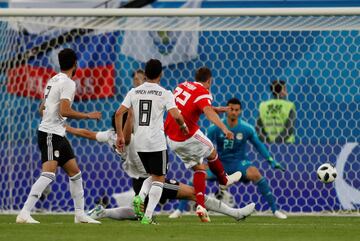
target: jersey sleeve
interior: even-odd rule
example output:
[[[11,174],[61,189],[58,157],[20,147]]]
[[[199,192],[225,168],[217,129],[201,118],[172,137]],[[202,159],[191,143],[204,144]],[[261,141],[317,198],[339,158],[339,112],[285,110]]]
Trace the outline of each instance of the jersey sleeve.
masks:
[[[76,89],[76,85],[75,82],[71,81],[65,81],[63,87],[61,88],[60,99],[67,99],[72,102],[74,99]]]
[[[170,91],[166,91],[166,96],[165,101],[166,99],[165,106],[166,110],[169,110],[173,108],[177,108],[175,101],[175,98],[172,92]]]
[[[267,160],[270,158],[270,154],[268,150],[265,146],[260,140],[254,128],[253,127],[249,127],[251,135],[250,136],[250,141],[254,146],[259,153]]]
[[[135,89],[131,89],[127,94],[122,103],[122,105],[123,105],[127,108],[133,107],[132,106],[131,99],[134,91],[133,90]]]
[[[96,140],[99,142],[106,142],[110,139],[111,133],[108,131],[100,131],[102,132],[97,132],[96,136]]]

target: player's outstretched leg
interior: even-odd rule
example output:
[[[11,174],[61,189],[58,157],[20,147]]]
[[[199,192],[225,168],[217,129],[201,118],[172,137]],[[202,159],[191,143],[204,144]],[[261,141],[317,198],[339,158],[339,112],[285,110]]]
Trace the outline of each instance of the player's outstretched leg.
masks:
[[[219,200],[215,198],[207,196],[206,197],[206,205],[209,210],[224,214],[232,217],[237,220],[240,220],[245,218],[250,215],[255,209],[255,203],[251,203],[244,207],[239,209],[232,208],[227,205]]]
[[[101,204],[97,204],[95,207],[87,212],[87,215],[91,218],[95,220],[102,219],[100,218],[104,218],[106,217],[105,210],[105,209]]]
[[[227,175],[227,183],[224,185],[219,185],[221,189],[226,189],[231,185],[237,182],[241,179],[242,175],[243,174],[239,171],[236,172],[230,175]]]
[[[236,172],[230,175],[227,175],[222,164],[216,151],[214,150],[210,155],[208,158],[208,165],[210,169],[216,176],[218,180],[220,185],[224,188],[228,187],[234,183],[239,181],[242,175],[241,172]]]
[[[210,154],[210,155],[208,158],[208,164],[209,168],[216,176],[218,180],[221,185],[226,185],[228,181],[224,168],[215,150]]]
[[[91,210],[87,213],[87,215],[96,220],[103,218],[109,218],[117,220],[136,220],[137,218],[132,207],[119,207],[117,208],[105,209],[101,204],[97,205]]]
[[[247,217],[251,215],[255,210],[255,203],[251,203],[242,208],[236,209],[237,211],[237,217],[234,219],[238,220],[236,221],[243,220]]]
[[[280,219],[286,219],[287,217],[285,214],[279,211],[276,204],[275,199],[271,191],[267,181],[263,176],[259,181],[255,182],[255,183],[258,187],[259,192],[262,194],[268,203],[268,204],[271,208],[272,212],[273,212],[274,216]]]
[[[41,223],[31,217],[30,213],[41,196],[43,192],[49,184],[55,180],[55,173],[49,172],[42,172],[42,174],[41,175],[33,185],[31,189],[30,193],[24,205],[24,206],[18,215],[16,219],[16,223],[29,223],[34,224]]]
[[[266,200],[272,211],[275,217],[279,218],[280,219],[286,219],[287,217],[285,214],[279,211],[275,201],[275,199],[266,179],[263,177],[261,175],[257,168],[252,166],[247,169],[247,179],[253,181],[256,186],[257,186],[259,191]]]

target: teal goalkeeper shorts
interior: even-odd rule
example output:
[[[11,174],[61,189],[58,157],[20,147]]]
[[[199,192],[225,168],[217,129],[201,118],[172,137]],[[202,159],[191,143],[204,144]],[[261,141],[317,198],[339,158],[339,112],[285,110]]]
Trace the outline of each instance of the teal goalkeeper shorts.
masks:
[[[223,163],[224,169],[228,175],[232,174],[238,171],[242,172],[242,176],[240,180],[242,182],[250,182],[245,178],[247,169],[251,166],[254,166],[252,162],[248,160],[241,160],[243,161],[238,161],[234,163],[229,164],[227,163]],[[210,169],[207,169],[207,179],[210,180],[217,180],[217,177],[212,173]]]

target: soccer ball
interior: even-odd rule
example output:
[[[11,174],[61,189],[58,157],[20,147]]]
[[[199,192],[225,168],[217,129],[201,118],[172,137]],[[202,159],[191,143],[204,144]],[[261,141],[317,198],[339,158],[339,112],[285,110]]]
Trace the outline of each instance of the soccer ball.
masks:
[[[335,167],[328,163],[325,163],[320,166],[317,171],[317,176],[320,181],[324,183],[330,183],[334,181],[335,180],[337,176],[337,172],[335,168]]]

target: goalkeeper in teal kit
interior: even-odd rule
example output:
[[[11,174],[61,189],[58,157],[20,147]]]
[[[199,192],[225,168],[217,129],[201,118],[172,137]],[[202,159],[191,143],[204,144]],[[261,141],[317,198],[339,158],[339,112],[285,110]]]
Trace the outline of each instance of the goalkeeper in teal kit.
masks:
[[[217,126],[211,126],[208,131],[208,137],[216,146],[226,173],[231,174],[237,171],[242,171],[242,177],[240,181],[245,183],[252,181],[257,186],[258,190],[266,200],[275,217],[282,219],[287,219],[286,215],[278,210],[274,197],[266,179],[261,175],[259,171],[248,158],[247,153],[247,141],[251,142],[258,152],[268,161],[272,168],[278,169],[285,171],[281,164],[274,160],[270,155],[266,147],[259,139],[254,127],[241,119],[240,117],[241,111],[241,103],[237,98],[232,98],[227,102],[228,109],[227,118],[223,120],[225,124],[234,134],[234,140],[228,140]],[[181,201],[177,210],[176,210],[168,217],[173,218],[180,217],[187,205],[187,201]],[[216,178],[212,172],[208,168],[207,173],[207,180],[216,180]]]

